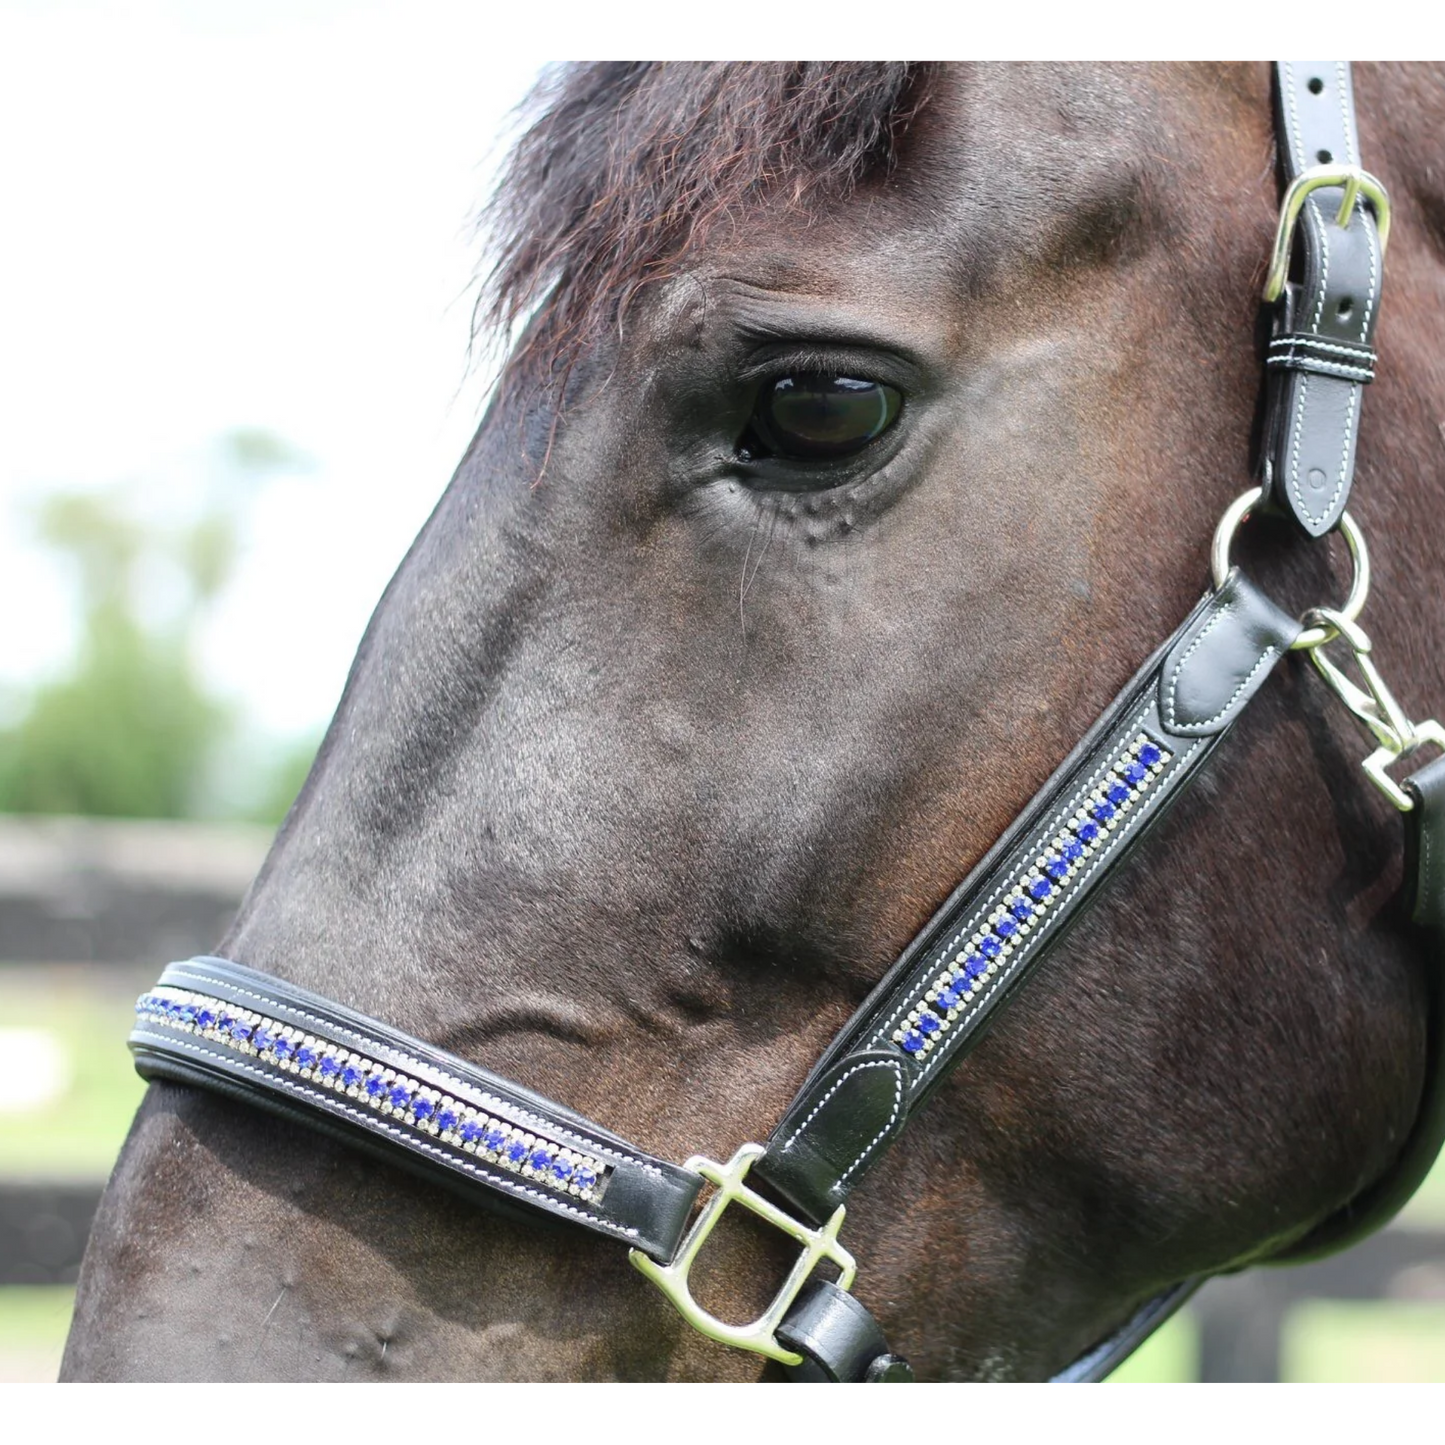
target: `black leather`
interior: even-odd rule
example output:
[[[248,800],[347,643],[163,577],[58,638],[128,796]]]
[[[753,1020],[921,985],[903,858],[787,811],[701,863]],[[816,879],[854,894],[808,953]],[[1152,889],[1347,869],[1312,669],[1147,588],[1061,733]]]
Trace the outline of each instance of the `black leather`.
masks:
[[[1205,1281],[1205,1276],[1196,1276],[1173,1286],[1148,1300],[1117,1330],[1079,1357],[1068,1367],[1052,1378],[1051,1383],[1097,1383],[1103,1381],[1191,1297]]]
[[[1235,569],[1219,592],[1205,598],[1171,640],[1149,661],[1002,838],[935,915],[830,1047],[772,1134],[752,1173],[814,1224],[826,1220],[885,1151],[945,1074],[979,1041],[989,1024],[1093,898],[1111,873],[1197,771],[1301,628],[1272,604]],[[893,1038],[971,934],[975,934],[1033,860],[1047,853],[1069,817],[1135,737],[1152,738],[1168,757],[1150,786],[1110,827],[1094,854],[1050,890],[1048,910],[1010,943],[979,991],[950,1015],[926,1054],[909,1057]]]
[[[1180,738],[1200,738],[1222,733],[1239,715],[1301,628],[1244,578],[1237,568],[1207,606],[1186,624],[1168,650],[1160,673],[1158,703],[1160,721],[1167,733]]]
[[[781,1345],[805,1356],[803,1363],[788,1370],[789,1379],[800,1382],[910,1382],[913,1377],[911,1368],[899,1357],[889,1353],[881,1328],[858,1298],[827,1281],[813,1280],[803,1289],[775,1333]]]
[[[1388,1223],[1416,1192],[1445,1146],[1445,760],[1443,756],[1411,776],[1402,785],[1415,806],[1404,816],[1407,846],[1405,896],[1414,923],[1426,931],[1428,952],[1426,1072],[1415,1120],[1395,1160],[1383,1175],[1294,1246],[1274,1257],[1271,1262],[1294,1262],[1321,1257],[1344,1249]]]
[[[1265,428],[1266,484],[1269,508],[1292,518],[1310,536],[1320,536],[1335,526],[1347,503],[1353,474],[1362,388],[1374,375],[1373,345],[1383,272],[1376,222],[1363,201],[1358,202],[1346,228],[1334,224],[1343,190],[1329,187],[1315,192],[1305,202],[1296,231],[1296,249],[1303,259],[1299,281],[1287,286],[1276,315],[1275,340],[1267,359],[1270,377]],[[1350,70],[1347,62],[1278,62],[1277,67],[1277,130],[1282,168],[1287,181],[1321,163],[1360,165]]]
[[[342,1046],[500,1119],[600,1161],[606,1170],[598,1198],[585,1200],[536,1185],[526,1177],[367,1107],[336,1089],[189,1029],[142,1014],[129,1040],[137,1069],[146,1079],[167,1079],[209,1087],[322,1131],[505,1213],[540,1214],[626,1242],[663,1261],[673,1257],[703,1182],[699,1175],[648,1155],[566,1107],[365,1016],[284,981],[220,958],[200,958],[168,966],[156,986],[216,998]]]

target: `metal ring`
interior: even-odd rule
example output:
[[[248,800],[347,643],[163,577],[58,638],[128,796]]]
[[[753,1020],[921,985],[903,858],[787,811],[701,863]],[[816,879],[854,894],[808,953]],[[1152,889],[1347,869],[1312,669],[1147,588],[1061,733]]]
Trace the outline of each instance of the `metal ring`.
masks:
[[[1234,534],[1241,522],[1264,497],[1265,489],[1259,486],[1241,495],[1226,509],[1216,529],[1211,549],[1211,568],[1215,590],[1223,588],[1230,571],[1229,553]],[[1338,611],[1347,620],[1354,621],[1362,611],[1370,588],[1370,568],[1368,550],[1363,534],[1348,512],[1343,512],[1338,524],[1351,556],[1354,570],[1349,596]],[[1291,645],[1291,651],[1318,647],[1338,634],[1334,628],[1322,625],[1305,629]]]

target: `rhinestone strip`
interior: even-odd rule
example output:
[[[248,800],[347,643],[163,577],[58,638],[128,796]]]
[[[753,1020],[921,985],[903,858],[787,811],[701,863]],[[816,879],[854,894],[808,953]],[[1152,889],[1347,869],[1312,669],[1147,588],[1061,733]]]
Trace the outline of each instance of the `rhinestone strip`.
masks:
[[[561,1194],[595,1203],[605,1190],[609,1169],[602,1161],[493,1116],[399,1071],[320,1037],[217,998],[166,986],[141,995],[135,1007],[139,1020],[203,1037],[236,1053],[252,1057],[369,1106],[379,1114]]]
[[[1119,753],[1048,846],[999,893],[999,903],[957,953],[949,967],[936,978],[891,1034],[892,1043],[908,1057],[921,1058],[940,1045],[956,1020],[1025,943],[1063,893],[1063,886],[1110,842],[1110,837],[1166,768],[1174,754],[1142,731]]]

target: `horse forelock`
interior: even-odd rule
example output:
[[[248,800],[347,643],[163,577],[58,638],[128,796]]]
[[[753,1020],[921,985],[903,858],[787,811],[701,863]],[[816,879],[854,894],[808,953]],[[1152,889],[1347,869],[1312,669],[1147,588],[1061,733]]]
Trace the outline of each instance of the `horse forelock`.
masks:
[[[604,63],[571,64],[545,73],[522,106],[525,125],[480,222],[489,258],[474,311],[474,341],[508,338],[526,320],[526,333],[507,361],[502,384],[564,378],[575,360],[615,323],[640,289],[673,276],[722,224],[765,202],[799,209],[839,199],[865,180],[892,170],[907,126],[927,102],[931,66],[904,62],[690,63]]]

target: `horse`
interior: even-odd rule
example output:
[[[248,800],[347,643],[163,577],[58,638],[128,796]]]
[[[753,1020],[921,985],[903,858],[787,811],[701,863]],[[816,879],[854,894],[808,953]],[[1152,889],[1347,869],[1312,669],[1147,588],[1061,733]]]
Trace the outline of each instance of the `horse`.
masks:
[[[887,966],[1199,593],[1214,519],[1248,481],[1259,430],[1258,298],[1277,208],[1270,74],[1266,65],[607,64],[548,72],[494,200],[482,326],[516,339],[475,440],[375,611],[315,765],[220,951],[327,995],[556,1098],[670,1160],[764,1136],[818,1055]],[[1282,666],[1211,766],[855,1195],[847,1224],[862,1297],[924,1379],[1046,1379],[1172,1281],[1239,1269],[1288,1247],[1384,1171],[1414,1117],[1426,1065],[1424,958],[1393,898],[1403,866],[1392,810],[1352,780],[1361,747],[1312,672]],[[116,1164],[89,1241],[62,1373],[66,1379],[749,1380],[778,1368],[695,1335],[616,1251],[485,1210],[218,1094],[153,1082]],[[1445,114],[1440,72],[1370,65],[1356,74],[1362,150],[1394,197],[1396,222],[1380,327],[1380,375],[1363,408],[1354,514],[1376,544],[1377,659],[1411,706],[1445,695],[1438,631],[1445,531],[1424,521],[1439,496],[1445,391],[1445,197],[1434,152]],[[1326,551],[1261,520],[1241,544],[1268,593],[1295,612],[1339,593]],[[737,1318],[777,1261],[771,1242],[738,1228],[708,1246],[709,1307]],[[853,388],[833,430],[814,424],[820,377]]]

